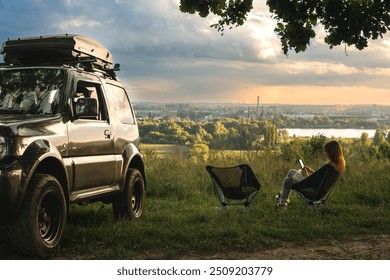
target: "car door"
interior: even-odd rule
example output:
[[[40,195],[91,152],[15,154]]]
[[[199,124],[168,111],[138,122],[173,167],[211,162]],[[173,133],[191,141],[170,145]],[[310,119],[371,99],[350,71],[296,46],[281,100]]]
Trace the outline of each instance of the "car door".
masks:
[[[79,98],[95,98],[97,101],[97,116],[93,117],[76,117],[73,109],[73,119],[68,124],[68,135],[69,139],[68,146],[68,153],[74,167],[73,186],[73,191],[91,190],[109,186],[113,184],[115,173],[115,167],[114,144],[112,133],[112,125],[109,120],[108,112],[100,79],[91,75],[86,78],[85,73],[82,75],[76,75],[74,85],[74,93],[70,102],[73,107]]]

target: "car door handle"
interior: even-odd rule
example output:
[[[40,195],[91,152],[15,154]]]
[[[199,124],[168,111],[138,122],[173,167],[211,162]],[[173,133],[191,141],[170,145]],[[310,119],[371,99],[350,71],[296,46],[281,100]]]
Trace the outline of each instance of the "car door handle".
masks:
[[[112,135],[112,132],[110,130],[106,130],[104,131],[105,139],[110,139]]]

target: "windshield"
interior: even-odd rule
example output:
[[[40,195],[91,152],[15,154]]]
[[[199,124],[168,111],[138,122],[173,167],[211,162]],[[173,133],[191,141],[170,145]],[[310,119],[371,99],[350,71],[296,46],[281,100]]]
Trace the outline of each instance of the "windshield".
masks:
[[[35,68],[37,69],[6,69],[0,70],[0,113],[17,113],[40,114],[53,114],[57,113],[59,108],[60,95],[62,91],[64,76],[64,72],[58,69]]]

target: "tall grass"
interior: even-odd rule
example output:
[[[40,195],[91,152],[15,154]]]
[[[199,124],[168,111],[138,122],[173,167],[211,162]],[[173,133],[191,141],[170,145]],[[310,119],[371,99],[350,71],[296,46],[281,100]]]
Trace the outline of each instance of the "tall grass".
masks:
[[[212,151],[207,162],[177,154],[161,157],[151,154],[146,157],[148,190],[144,215],[140,220],[133,222],[124,221],[114,222],[111,216],[111,207],[89,206],[88,211],[77,207],[71,217],[59,255],[82,251],[91,253],[82,257],[100,258],[179,258],[183,255],[193,255],[204,254],[210,256],[228,251],[255,251],[261,248],[274,248],[280,246],[286,241],[301,244],[310,241],[325,242],[330,239],[340,241],[362,234],[378,234],[390,232],[390,191],[388,183],[390,179],[390,161],[378,161],[362,164],[358,161],[348,163],[348,169],[337,185],[329,199],[332,213],[315,215],[309,211],[303,216],[301,212],[303,205],[297,196],[292,198],[292,205],[286,210],[280,210],[275,207],[274,195],[280,190],[281,182],[289,169],[295,166],[271,152]],[[253,203],[251,213],[245,212],[243,208],[231,206],[222,211],[208,174],[205,169],[206,164],[222,166],[236,165],[242,163],[248,163],[255,172],[263,187]],[[99,253],[94,253],[97,246]]]
[[[316,215],[309,211],[302,216],[303,205],[298,196],[292,196],[292,203],[286,211],[275,208],[275,195],[280,189],[281,183],[288,170],[295,167],[293,163],[284,160],[273,152],[243,152],[211,151],[207,162],[178,153],[169,154],[162,157],[150,151],[146,153],[147,197],[143,216],[137,221],[114,221],[111,206],[102,204],[93,204],[86,206],[73,206],[60,248],[53,257],[61,259],[177,259],[183,256],[217,255],[223,259],[223,253],[229,251],[252,252],[260,249],[282,247],[285,241],[300,244],[310,241],[321,243],[330,240],[343,241],[362,234],[382,234],[390,232],[390,164],[388,160],[362,163],[358,161],[347,161],[347,171],[337,184],[329,199],[329,203],[332,210],[330,214],[321,213]],[[206,164],[222,166],[236,165],[242,163],[249,163],[263,186],[258,195],[252,203],[252,212],[246,212],[242,206],[229,206],[222,212],[218,198],[214,192],[209,175],[205,169]],[[1,258],[19,258],[5,244],[0,250]]]

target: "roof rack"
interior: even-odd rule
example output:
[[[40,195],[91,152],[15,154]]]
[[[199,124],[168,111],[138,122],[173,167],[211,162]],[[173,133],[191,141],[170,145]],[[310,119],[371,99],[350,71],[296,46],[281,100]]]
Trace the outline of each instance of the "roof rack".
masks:
[[[108,67],[100,68],[95,67],[94,61],[90,61],[93,59],[88,60],[87,59],[83,60],[75,61],[72,62],[64,63],[64,65],[68,64],[80,69],[80,68],[86,71],[97,73],[99,73],[103,75],[112,79],[117,80],[116,70],[117,71],[121,70],[120,69],[120,64],[115,64],[113,67],[109,68]]]
[[[0,67],[9,68],[9,67],[26,66],[41,66],[45,67],[50,66],[71,66],[77,69],[81,69],[93,73],[99,73],[105,76],[114,80],[118,80],[117,79],[116,71],[120,71],[120,64],[116,64],[111,68],[103,67],[105,68],[98,68],[94,67],[94,63],[97,60],[93,58],[87,58],[85,59],[81,59],[72,61],[58,62],[52,63],[54,62],[34,63],[36,64],[27,65],[18,63],[14,64],[4,63],[0,63]]]

